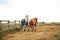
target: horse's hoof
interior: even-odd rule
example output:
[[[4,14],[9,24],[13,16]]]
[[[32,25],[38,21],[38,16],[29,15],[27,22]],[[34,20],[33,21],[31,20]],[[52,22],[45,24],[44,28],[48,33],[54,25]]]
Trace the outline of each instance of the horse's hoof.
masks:
[[[26,31],[25,28],[24,31]]]
[[[36,31],[36,29],[33,30]]]
[[[29,28],[28,31],[30,31]]]

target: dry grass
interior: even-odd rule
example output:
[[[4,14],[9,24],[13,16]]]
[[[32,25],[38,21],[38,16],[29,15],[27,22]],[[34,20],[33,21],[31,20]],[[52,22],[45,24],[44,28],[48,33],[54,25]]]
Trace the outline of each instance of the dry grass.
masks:
[[[26,31],[24,32],[22,31],[14,32],[14,34],[11,33],[5,36],[4,36],[2,40],[60,40],[60,25],[55,25],[47,24],[43,24],[41,25],[37,25],[36,30],[36,31],[31,32],[33,31]],[[9,29],[13,30],[11,28]],[[14,30],[16,31],[16,29]],[[19,30],[19,29],[18,28],[18,30]],[[12,31],[12,32],[13,32],[14,31]]]

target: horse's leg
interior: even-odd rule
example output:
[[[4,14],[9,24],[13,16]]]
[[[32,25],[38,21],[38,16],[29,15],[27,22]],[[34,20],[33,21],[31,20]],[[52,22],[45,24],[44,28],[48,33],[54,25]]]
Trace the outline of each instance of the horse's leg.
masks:
[[[35,26],[33,26],[33,31],[36,31]]]
[[[25,31],[25,27],[27,26],[23,25],[23,31]]]
[[[34,31],[36,31],[36,28],[34,26]]]
[[[34,25],[32,30],[35,31],[36,31],[35,27]]]
[[[26,30],[30,31],[30,26],[28,24],[28,29]]]
[[[28,24],[27,26],[27,30],[30,31],[29,26]]]
[[[31,25],[31,29],[33,32],[34,28],[34,24]]]
[[[28,31],[31,31],[32,30],[32,26],[30,25],[29,24]]]
[[[31,27],[32,26],[28,26],[28,31],[30,31]]]
[[[36,23],[35,26],[36,28]]]
[[[34,31],[36,31],[36,25],[35,23]]]
[[[31,30],[33,31],[34,30],[34,26],[31,26]]]

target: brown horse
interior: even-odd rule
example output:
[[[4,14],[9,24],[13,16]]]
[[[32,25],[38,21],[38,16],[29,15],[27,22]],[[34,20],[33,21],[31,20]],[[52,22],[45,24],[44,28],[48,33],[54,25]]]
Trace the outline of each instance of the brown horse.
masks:
[[[29,24],[33,32],[34,29],[36,32],[35,26],[36,28],[37,18],[31,18],[33,19],[29,20]]]

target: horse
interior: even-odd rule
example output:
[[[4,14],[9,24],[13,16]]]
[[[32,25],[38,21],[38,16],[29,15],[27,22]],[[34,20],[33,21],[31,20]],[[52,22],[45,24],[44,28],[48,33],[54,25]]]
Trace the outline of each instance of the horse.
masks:
[[[25,32],[26,25],[27,27],[28,25],[28,21],[27,21],[24,19],[22,19],[21,22],[21,26]]]
[[[36,31],[35,27],[36,27],[37,20],[36,16],[35,18],[33,18],[29,20],[29,24],[33,32],[34,29]]]

